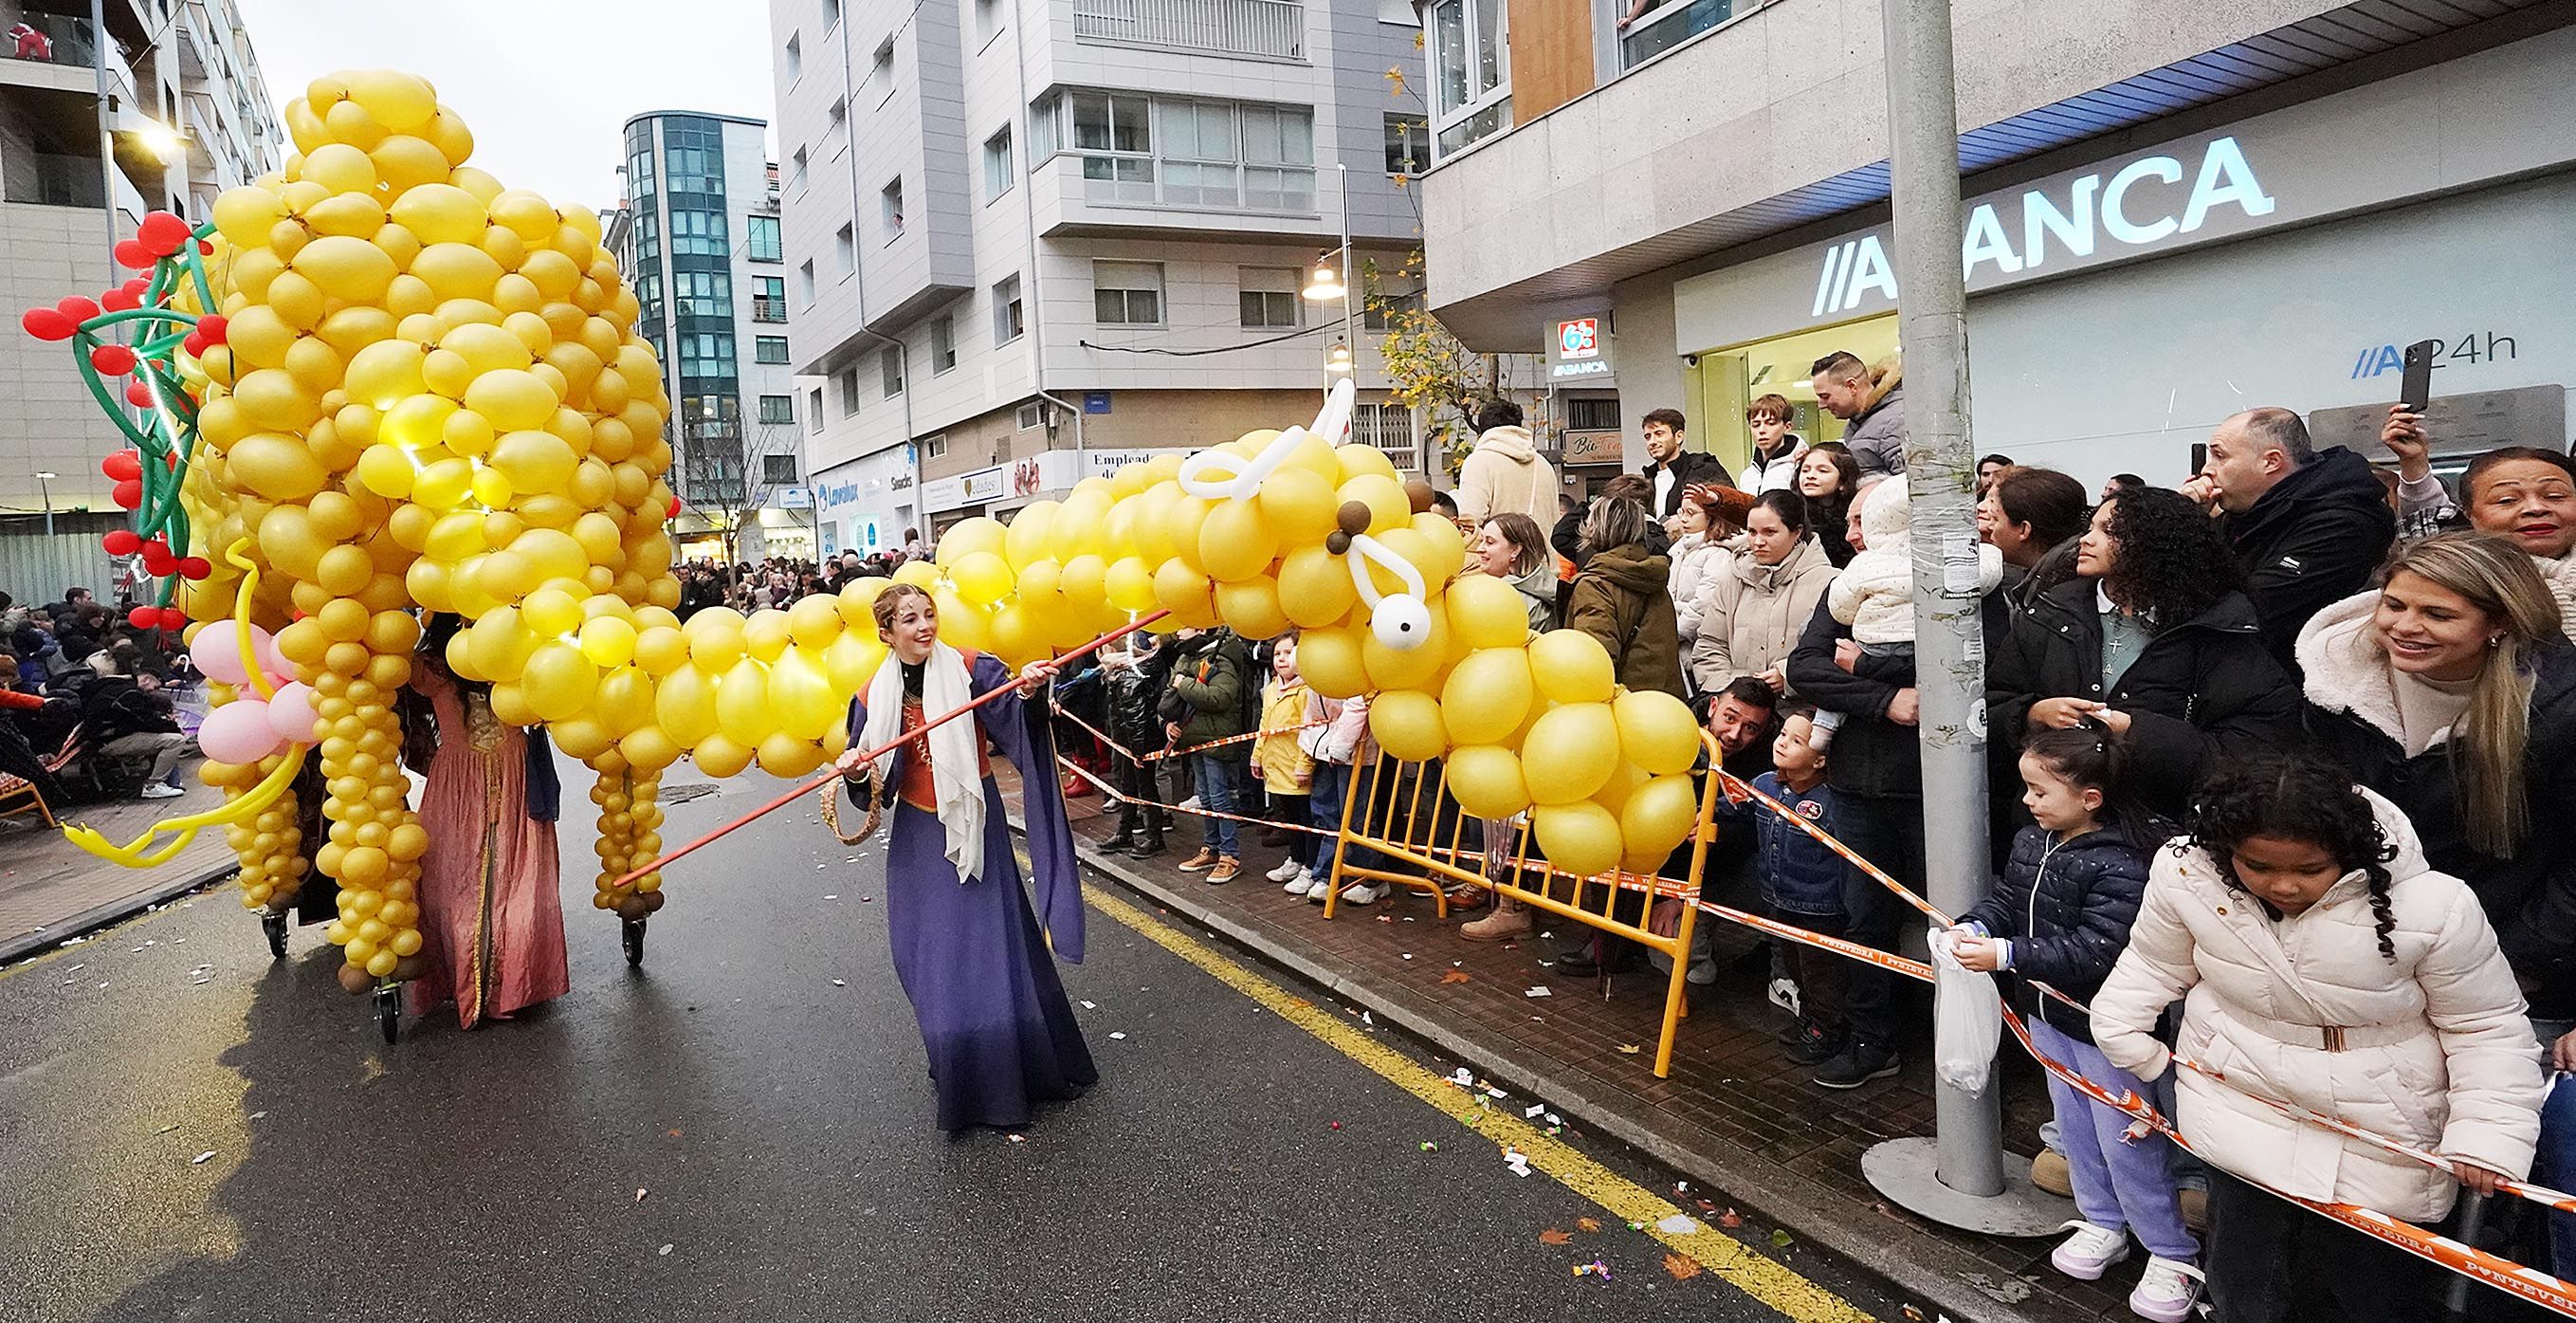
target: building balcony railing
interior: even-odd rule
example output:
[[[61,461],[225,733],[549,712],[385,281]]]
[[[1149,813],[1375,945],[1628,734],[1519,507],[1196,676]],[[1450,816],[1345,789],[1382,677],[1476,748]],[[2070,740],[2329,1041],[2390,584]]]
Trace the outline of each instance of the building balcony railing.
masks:
[[[1668,0],[1626,28],[1620,37],[1622,68],[1631,68],[1702,33],[1707,32],[1762,7],[1769,0]]]
[[[788,306],[785,299],[759,296],[753,298],[753,320],[762,323],[785,323],[788,319]]]
[[[30,10],[19,4],[0,4],[0,57],[56,64],[74,68],[92,68],[98,55],[88,20]],[[120,55],[111,65],[121,69],[124,63]]]
[[[1305,7],[1296,0],[1074,0],[1074,28],[1078,42],[1240,57],[1304,61]]]

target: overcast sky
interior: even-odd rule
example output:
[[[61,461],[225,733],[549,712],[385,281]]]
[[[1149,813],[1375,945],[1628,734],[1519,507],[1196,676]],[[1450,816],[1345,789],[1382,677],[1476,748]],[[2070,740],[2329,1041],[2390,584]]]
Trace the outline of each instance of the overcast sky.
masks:
[[[473,161],[509,186],[533,188],[559,205],[605,206],[617,201],[622,124],[635,113],[667,109],[696,110],[771,120],[773,98],[766,6],[754,0],[447,0],[432,4],[354,3],[350,0],[236,0],[270,91],[280,110],[318,76],[347,68],[392,67],[423,75],[436,85],[441,101],[463,117],[477,139]]]

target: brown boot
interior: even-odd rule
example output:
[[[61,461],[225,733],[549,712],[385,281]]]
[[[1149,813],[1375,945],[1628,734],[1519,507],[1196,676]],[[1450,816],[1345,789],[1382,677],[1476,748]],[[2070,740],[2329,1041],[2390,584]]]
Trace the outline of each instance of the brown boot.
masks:
[[[1221,856],[1203,880],[1208,884],[1219,885],[1227,883],[1235,879],[1240,874],[1240,861],[1232,856]]]
[[[1183,872],[1199,872],[1206,871],[1218,865],[1220,857],[1213,848],[1203,848],[1177,866]]]
[[[1483,942],[1514,940],[1527,937],[1534,930],[1534,922],[1527,907],[1505,901],[1483,918],[1463,924],[1458,929],[1460,936],[1470,941]]]

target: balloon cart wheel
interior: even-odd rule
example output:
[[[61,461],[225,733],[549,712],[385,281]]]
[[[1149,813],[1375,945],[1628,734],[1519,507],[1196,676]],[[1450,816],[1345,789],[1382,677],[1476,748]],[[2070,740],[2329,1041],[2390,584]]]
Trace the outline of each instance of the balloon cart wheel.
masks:
[[[267,913],[262,916],[262,924],[273,959],[283,959],[287,953],[288,920],[284,913]]]
[[[621,939],[627,962],[631,967],[640,967],[644,957],[645,938],[648,919],[621,920]]]
[[[376,1015],[385,1044],[393,1044],[398,1040],[401,1012],[401,987],[400,983],[386,982],[379,984],[374,993]]]

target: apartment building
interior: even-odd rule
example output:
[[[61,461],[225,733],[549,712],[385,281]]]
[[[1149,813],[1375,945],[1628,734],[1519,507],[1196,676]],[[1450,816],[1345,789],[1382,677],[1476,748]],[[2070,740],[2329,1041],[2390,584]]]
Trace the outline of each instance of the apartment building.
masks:
[[[202,221],[219,193],[277,167],[287,146],[247,33],[233,0],[107,0],[103,42],[86,0],[10,5],[0,28],[0,250],[0,299],[13,309],[52,303],[73,292],[93,295],[132,274],[111,265],[112,238],[128,237],[149,210],[170,210]],[[126,443],[91,398],[66,348],[13,333],[0,348],[0,512],[114,510],[99,460]],[[107,88],[102,126],[101,65]]]
[[[768,159],[765,121],[700,112],[658,111],[633,116],[623,126],[625,200],[606,220],[605,237],[639,300],[639,331],[659,357],[674,410],[668,425],[675,460],[672,486],[684,504],[674,535],[683,557],[812,557],[817,554],[793,368],[777,166]]]
[[[2220,6],[2128,0],[1957,0],[1954,11],[1976,447],[2100,480],[2120,470],[2178,482],[2216,421],[2254,404],[2302,411],[2321,445],[2375,446],[2408,343],[2439,340],[2432,433],[2453,457],[2509,442],[2568,447],[2566,342],[2575,331],[2576,151],[2576,7],[2556,0],[2256,0]],[[1885,68],[1879,6],[1838,0],[1670,0],[1648,9],[1547,0],[1426,0],[1435,166],[1419,182],[1433,311],[1475,348],[1550,353],[1550,370],[1596,429],[1567,441],[1599,463],[1640,467],[1634,420],[1655,406],[1685,409],[1696,441],[1740,462],[1746,400],[1775,391],[1793,399],[1806,437],[1839,435],[1804,385],[1812,361],[1840,348],[1874,360],[1897,347],[1888,203]]]
[[[1391,276],[1417,241],[1417,195],[1401,180],[1428,158],[1423,102],[1409,77],[1421,29],[1402,0],[971,0],[923,7],[886,0],[772,0],[790,308],[798,321],[792,360],[810,381],[801,404],[824,548],[876,548],[977,513],[1001,513],[1167,448],[1201,446],[1309,417],[1321,401],[1336,344],[1351,354],[1364,401],[1360,433],[1419,468],[1412,413],[1386,404],[1373,315],[1302,297],[1311,268],[1340,248],[1346,213],[1359,277],[1382,270],[1381,294],[1402,297]]]

